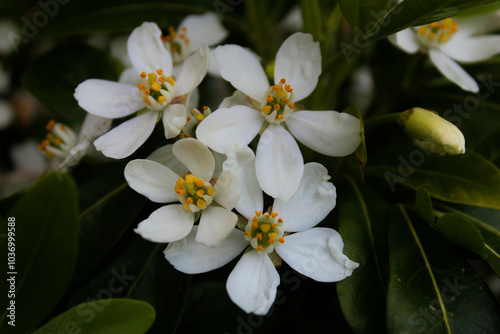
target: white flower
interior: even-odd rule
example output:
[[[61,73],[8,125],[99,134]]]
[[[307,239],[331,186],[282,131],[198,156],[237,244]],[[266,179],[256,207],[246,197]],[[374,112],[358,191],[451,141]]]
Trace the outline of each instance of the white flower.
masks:
[[[128,40],[128,51],[137,80],[132,84],[120,83],[97,79],[89,79],[79,85],[76,89],[74,95],[81,107],[91,113],[102,117],[114,119],[124,117],[137,112],[137,116],[124,122],[96,140],[94,144],[98,150],[108,157],[118,159],[126,157],[136,151],[148,138],[159,120],[163,121],[165,135],[167,139],[177,136],[186,123],[186,111],[185,102],[188,96],[202,81],[207,71],[209,54],[207,46],[202,46],[193,54],[185,60],[179,74],[175,79],[170,76],[172,72],[172,59],[159,37],[162,33],[155,23],[146,22],[133,31]]]
[[[147,197],[153,202],[165,203],[178,201],[182,204],[172,204],[161,207],[155,211],[145,220],[141,222],[134,231],[144,238],[154,242],[171,242],[184,238],[191,230],[199,216],[200,220],[196,241],[208,245],[215,245],[222,241],[233,230],[238,218],[231,210],[239,199],[240,195],[240,189],[238,179],[229,172],[223,172],[217,179],[213,179],[216,164],[213,156],[207,147],[197,140],[192,138],[178,140],[172,147],[171,154],[186,167],[179,167],[179,163],[173,163],[173,169],[169,168],[159,162],[148,160],[134,160],[128,163],[125,169],[125,177],[131,188]],[[185,170],[189,172],[181,174]]]
[[[11,124],[14,119],[14,111],[11,104],[7,101],[2,99],[0,99],[0,130],[4,129],[5,128]]]
[[[20,36],[21,32],[19,26],[13,22],[9,19],[0,19],[0,36],[2,36],[0,39],[0,56],[9,55],[12,51],[16,51],[20,42],[24,39]]]
[[[456,62],[471,63],[484,60],[500,52],[500,35],[481,35],[497,28],[500,20],[498,13],[458,18],[449,18],[426,25],[405,29],[389,37],[390,41],[405,52],[412,54],[421,51],[429,54],[430,59],[437,68],[443,75],[466,91],[478,92],[479,88],[477,82]]]
[[[78,136],[71,128],[64,124],[55,122],[53,119],[46,125],[47,135],[38,147],[40,151],[44,153],[49,159],[53,159],[54,162],[52,167],[60,169],[65,169],[76,165],[89,151],[91,142],[97,137],[109,130],[111,123],[110,119],[104,118],[91,114],[87,114],[85,118]]]
[[[331,156],[344,156],[353,152],[360,143],[360,121],[353,116],[335,111],[325,111],[295,110],[295,100],[299,101],[305,98],[314,90],[321,72],[321,58],[319,43],[313,41],[310,34],[296,33],[288,38],[282,45],[277,53],[274,74],[276,84],[270,86],[264,70],[258,60],[252,53],[237,45],[220,46],[215,50],[217,59],[222,76],[241,92],[236,92],[231,103],[242,103],[228,108],[220,108],[205,119],[197,129],[197,137],[216,152],[224,153],[238,144],[248,145],[258,133],[262,133],[257,149],[256,165],[259,184],[266,193],[276,198],[289,199],[298,187],[303,173],[303,159],[298,145],[292,135],[302,143],[320,153]],[[231,105],[227,100],[222,104]]]
[[[343,242],[341,237],[335,230],[326,228],[311,228],[324,219],[336,204],[336,191],[334,185],[328,182],[327,170],[318,163],[305,164],[304,175],[296,194],[287,202],[276,198],[271,212],[262,213],[263,202],[261,189],[260,196],[252,185],[252,170],[255,179],[255,169],[251,163],[253,152],[249,151],[237,151],[229,161],[232,169],[240,171],[241,175],[247,176],[241,180],[248,185],[242,187],[242,195],[246,192],[245,204],[240,204],[239,210],[248,221],[244,231],[234,229],[228,237],[217,246],[209,247],[194,242],[195,228],[185,239],[169,244],[165,251],[165,258],[179,271],[190,274],[207,272],[223,266],[238,256],[243,250],[247,249],[229,276],[226,285],[230,298],[246,312],[263,315],[267,313],[274,301],[280,278],[271,257],[280,257],[298,272],[320,282],[336,282],[348,277],[358,265],[343,254]]]

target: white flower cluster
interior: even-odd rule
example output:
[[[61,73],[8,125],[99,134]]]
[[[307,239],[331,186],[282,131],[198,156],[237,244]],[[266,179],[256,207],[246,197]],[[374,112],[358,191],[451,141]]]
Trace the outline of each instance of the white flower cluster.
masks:
[[[175,143],[160,148],[145,159],[131,160],[123,171],[130,187],[157,203],[166,203],[138,225],[134,231],[150,241],[169,244],[165,251],[165,258],[178,270],[190,274],[206,272],[220,267],[244,253],[227,280],[227,290],[232,300],[246,312],[265,315],[274,301],[279,280],[275,267],[283,260],[300,273],[322,282],[336,282],[349,276],[358,265],[344,255],[342,238],[334,229],[316,227],[336,205],[336,190],[325,167],[315,162],[305,164],[296,140],[318,152],[330,156],[343,156],[353,153],[360,143],[360,120],[353,116],[329,110],[324,111],[308,110],[297,104],[314,90],[321,72],[321,54],[319,45],[309,34],[295,33],[285,40],[275,57],[274,82],[270,83],[256,55],[239,45],[223,45],[211,50],[207,47],[219,43],[228,35],[214,14],[187,17],[177,30],[172,28],[162,32],[155,23],[146,22],[132,32],[127,42],[127,51],[131,66],[122,75],[119,82],[94,79],[86,80],[77,87],[74,95],[80,106],[91,114],[110,119],[132,116],[95,140],[94,144],[105,156],[118,159],[128,157],[142,145],[161,121],[166,139],[175,139]],[[234,95],[225,99],[217,110],[197,110],[197,87],[212,69],[236,88]],[[275,200],[270,208],[264,206],[264,193]],[[249,148],[250,142],[256,142],[256,153]]]

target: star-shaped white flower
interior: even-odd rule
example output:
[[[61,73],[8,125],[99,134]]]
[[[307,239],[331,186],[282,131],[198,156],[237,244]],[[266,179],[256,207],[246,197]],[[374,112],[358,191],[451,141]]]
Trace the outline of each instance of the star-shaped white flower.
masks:
[[[89,152],[90,144],[93,140],[107,131],[111,126],[111,120],[91,114],[87,114],[78,134],[66,125],[52,120],[46,125],[47,135],[38,147],[40,151],[44,153],[46,157],[53,160],[52,168],[65,169],[74,166]]]
[[[181,202],[181,204],[170,204],[162,207],[153,212],[147,219],[141,222],[134,231],[144,238],[154,242],[171,242],[184,238],[191,230],[196,220],[200,217],[200,221],[196,236],[196,241],[209,245],[215,245],[222,241],[234,228],[238,218],[231,210],[239,199],[240,195],[240,189],[238,181],[230,172],[222,172],[217,179],[213,179],[216,164],[213,156],[208,148],[196,139],[188,138],[177,141],[172,147],[171,153],[175,159],[167,163],[172,164],[172,168],[167,167],[159,162],[144,159],[131,161],[127,165],[124,173],[129,186],[139,193],[144,195],[154,202],[160,203]]]
[[[235,258],[247,248],[228,278],[226,286],[230,298],[247,313],[266,314],[275,300],[277,287],[281,281],[269,254],[280,257],[295,270],[302,274],[321,282],[336,282],[348,277],[358,265],[343,254],[343,240],[335,230],[327,228],[312,228],[324,219],[336,204],[336,191],[334,185],[328,182],[327,170],[319,163],[309,163],[305,165],[304,176],[296,193],[288,202],[276,198],[271,212],[263,213],[262,191],[255,186],[255,173],[253,152],[247,148],[228,155],[228,163],[233,171],[239,171],[242,183],[242,195],[246,194],[239,202],[237,208],[248,221],[244,231],[234,229],[226,239],[216,246],[208,247],[195,242],[196,228],[185,239],[169,244],[165,252],[166,259],[178,270],[190,274],[207,272],[223,266]]]
[[[360,121],[351,115],[330,111],[295,110],[295,102],[304,99],[314,90],[321,72],[321,57],[319,43],[314,42],[310,34],[296,33],[289,37],[282,45],[277,53],[274,72],[275,84],[271,86],[259,61],[251,52],[237,45],[224,45],[216,48],[216,57],[222,76],[241,92],[236,92],[232,98],[237,104],[243,94],[247,96],[239,105],[234,105],[228,108],[219,108],[204,120],[197,129],[196,134],[198,138],[213,150],[224,153],[239,144],[248,145],[258,133],[263,132],[257,147],[256,160],[258,181],[262,189],[269,195],[286,200],[296,191],[303,173],[303,159],[299,147],[294,138],[318,152],[330,156],[344,156],[354,152],[360,142]]]
[[[412,54],[420,51],[428,54],[431,61],[443,75],[466,91],[479,92],[478,83],[456,62],[465,63],[471,63],[484,60],[500,52],[500,35],[482,35],[499,27],[500,13],[495,13],[486,15],[455,18],[450,18],[422,26],[407,28],[389,37],[390,41],[405,52]]]
[[[189,94],[198,86],[205,76],[208,68],[209,54],[208,47],[202,46],[193,54],[185,60],[179,74],[175,79],[171,76],[173,64],[170,54],[165,48],[159,37],[162,33],[155,23],[146,22],[133,31],[128,40],[128,51],[137,79],[134,85],[97,79],[86,80],[77,87],[74,95],[81,107],[91,113],[102,117],[114,119],[124,117],[137,112],[137,116],[124,122],[96,140],[94,144],[98,150],[108,157],[118,159],[126,157],[133,153],[145,142],[152,132],[157,122],[162,119],[167,140],[177,136],[186,123],[186,111],[185,102]]]

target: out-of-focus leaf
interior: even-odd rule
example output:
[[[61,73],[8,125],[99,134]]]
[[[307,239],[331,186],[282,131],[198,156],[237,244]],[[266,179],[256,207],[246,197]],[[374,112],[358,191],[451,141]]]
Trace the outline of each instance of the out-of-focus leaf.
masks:
[[[26,192],[13,206],[6,216],[15,218],[15,226],[6,223],[1,225],[1,234],[11,233],[15,256],[15,262],[12,267],[7,267],[8,238],[2,245],[2,260],[5,266],[0,275],[0,288],[7,296],[10,286],[8,279],[14,277],[15,285],[15,298],[2,298],[2,312],[0,316],[0,328],[1,332],[18,333],[25,333],[32,330],[47,317],[62,297],[70,281],[76,260],[78,244],[78,205],[76,189],[74,182],[69,174],[55,171],[48,174]],[[13,299],[15,303],[15,326],[8,325],[10,312],[7,308]]]
[[[384,333],[385,325],[385,311],[387,276],[387,249],[385,249],[388,224],[388,204],[379,195],[366,185],[357,183],[351,178],[347,178],[347,182],[342,188],[342,194],[339,198],[339,231],[344,241],[344,253],[352,260],[361,264],[350,277],[337,283],[337,290],[342,311],[352,330],[356,333],[366,333],[375,328]]]
[[[478,142],[475,149],[480,154],[500,167],[500,146],[497,144],[500,143],[500,128],[497,129],[490,133],[485,137],[483,137],[481,141]]]
[[[64,45],[56,48],[41,56],[28,65],[22,77],[25,88],[29,90],[38,100],[48,108],[52,110],[69,122],[82,122],[85,115],[86,111],[79,107],[73,95],[76,87],[86,79],[95,78],[111,80],[116,80],[118,77],[118,63],[113,60],[109,55],[102,51],[86,45]]]
[[[149,304],[142,301],[130,299],[110,299],[106,300],[93,301],[80,304],[59,315],[33,333],[34,334],[65,333],[88,333],[111,334],[143,334],[150,328],[155,318],[155,309]]]
[[[401,184],[415,190],[421,186],[425,187],[433,198],[450,202],[490,208],[500,208],[500,169],[480,155],[469,149],[464,155],[450,156],[441,156],[415,148],[394,145],[393,149],[385,151],[378,151],[379,154],[373,154],[374,158],[369,166],[365,170],[365,175],[380,177],[385,179],[391,191],[396,191],[395,184]]]
[[[163,252],[167,245],[153,243],[143,239],[135,233],[130,233],[125,236],[110,256],[104,267],[90,280],[74,292],[70,299],[70,304],[74,305],[86,301],[114,298],[131,298],[143,300],[151,304],[161,316],[156,319],[150,331],[161,333],[174,333],[183,313],[191,281],[191,277],[176,270],[165,260]]]
[[[434,215],[430,195],[426,188],[422,187],[418,187],[417,191],[416,200],[416,207],[419,214],[427,223],[432,224],[434,223]]]
[[[470,266],[453,248],[424,222],[409,216],[403,206],[399,206],[391,219],[389,237],[390,277],[387,308],[387,323],[389,332],[394,333],[406,332],[411,333],[427,332],[444,333],[495,333],[500,331],[499,305],[485,283]]]
[[[342,13],[348,22],[351,28],[366,29],[366,25],[371,22],[372,27],[375,27],[377,22],[382,19],[387,8],[391,0],[340,0],[339,2]],[[366,33],[370,34],[367,30]]]
[[[477,254],[483,258],[487,258],[487,253],[483,238],[477,228],[466,218],[463,215],[451,213],[449,214],[445,214],[436,221],[434,226],[438,229],[439,232],[451,241],[468,249]]]
[[[367,159],[367,154],[365,138],[364,133],[364,128],[363,119],[360,111],[356,104],[352,103],[346,108],[342,111],[345,112],[359,119],[361,123],[361,142],[360,144],[354,153],[360,165],[361,170],[361,174],[363,177],[364,169],[365,165],[366,167]]]

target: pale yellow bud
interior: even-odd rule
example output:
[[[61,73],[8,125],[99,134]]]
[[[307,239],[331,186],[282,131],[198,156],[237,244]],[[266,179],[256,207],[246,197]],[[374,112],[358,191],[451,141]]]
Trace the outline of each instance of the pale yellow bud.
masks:
[[[443,155],[447,154],[454,155],[465,153],[465,139],[461,131],[453,124],[441,117],[436,112],[416,107],[403,112],[400,115],[397,122],[403,128],[405,132],[411,139],[415,146]]]

